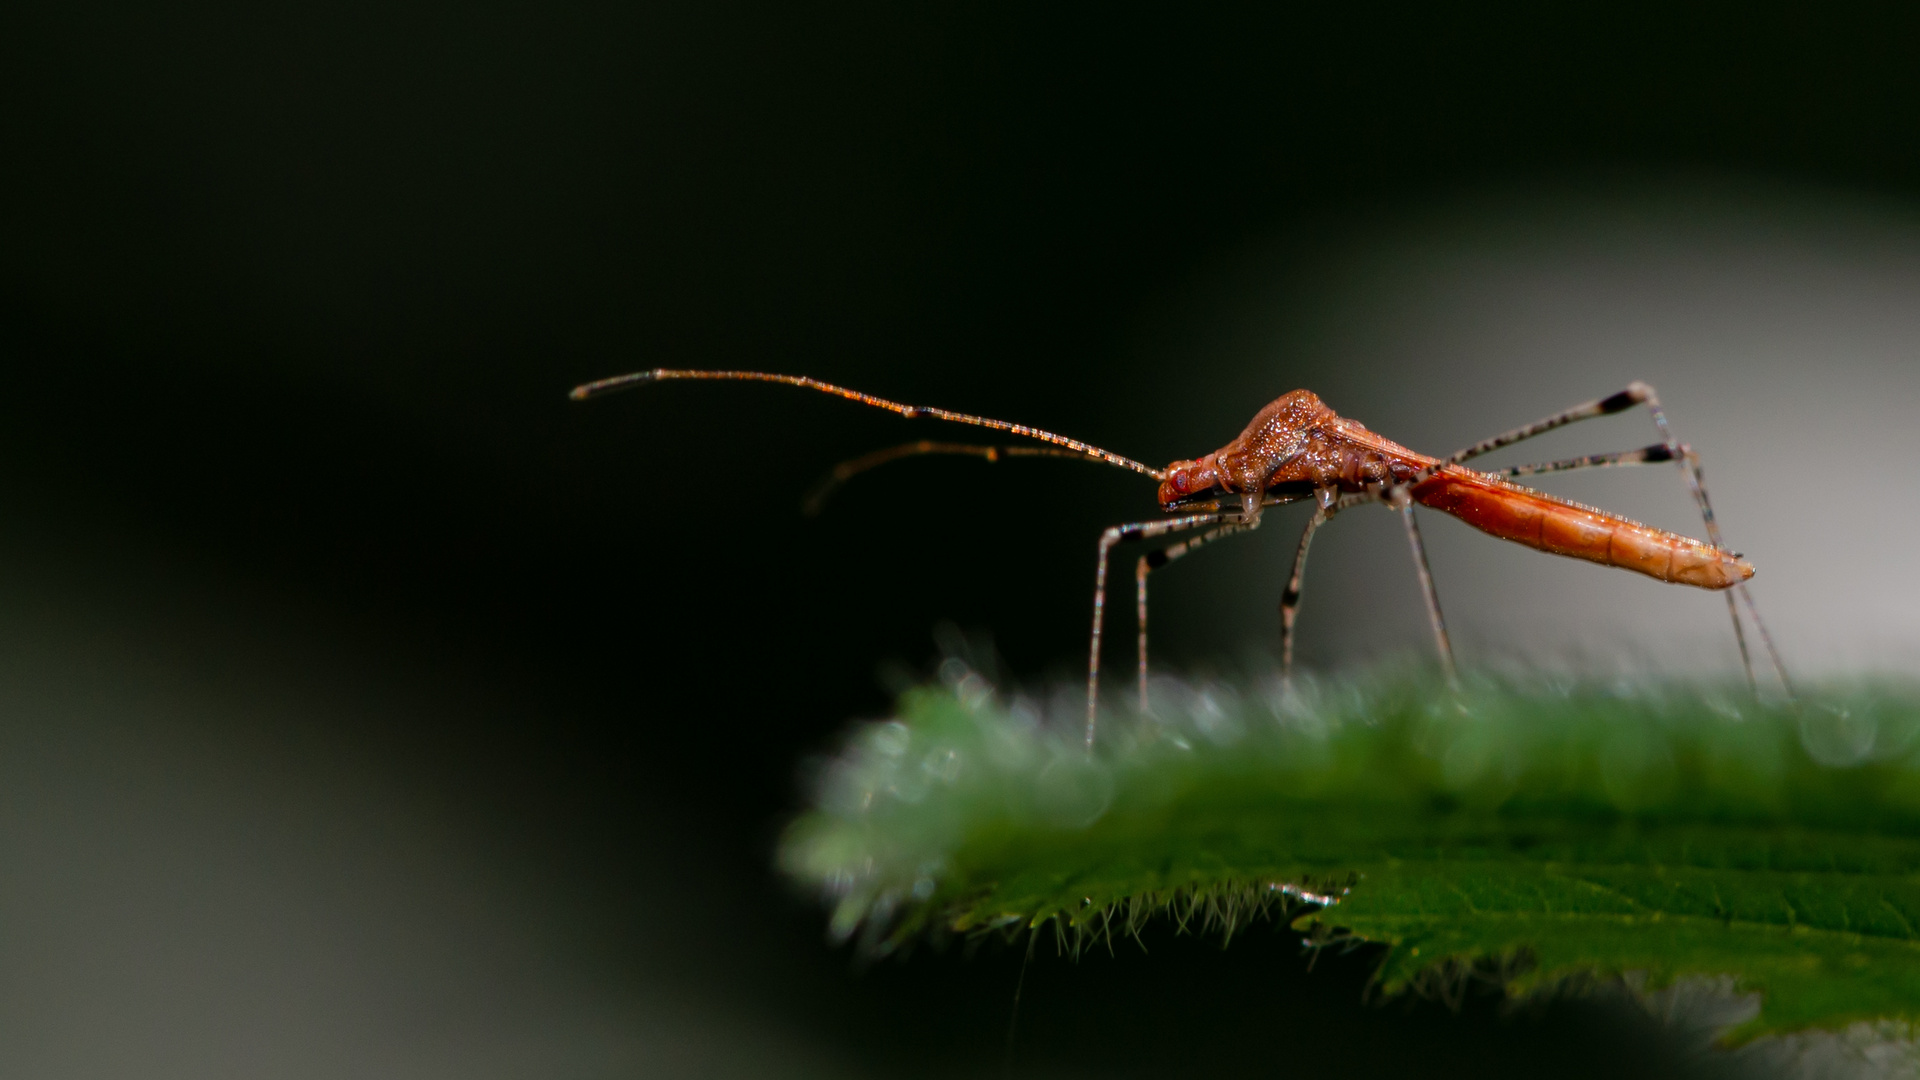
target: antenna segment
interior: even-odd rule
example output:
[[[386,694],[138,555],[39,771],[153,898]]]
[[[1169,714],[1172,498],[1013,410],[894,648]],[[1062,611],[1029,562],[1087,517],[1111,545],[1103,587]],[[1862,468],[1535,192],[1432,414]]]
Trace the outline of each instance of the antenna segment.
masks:
[[[1079,454],[1159,480],[1165,480],[1164,471],[1085,442],[1029,426],[937,408],[903,404],[808,377],[763,372],[684,369],[655,369],[592,381],[574,388],[568,396],[575,401],[659,381],[684,379],[773,382],[814,390],[896,413],[909,419],[925,417],[1002,431],[1064,448]]]

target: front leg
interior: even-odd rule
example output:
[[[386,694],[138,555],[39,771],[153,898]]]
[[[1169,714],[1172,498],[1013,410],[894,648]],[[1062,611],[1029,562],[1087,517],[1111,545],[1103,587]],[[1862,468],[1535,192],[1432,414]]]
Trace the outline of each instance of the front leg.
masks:
[[[1284,686],[1291,688],[1295,635],[1295,625],[1303,589],[1304,571],[1312,540],[1318,529],[1337,513],[1371,499],[1372,495],[1360,494],[1341,496],[1335,488],[1327,487],[1315,491],[1316,508],[1306,525],[1297,546],[1288,581],[1280,603],[1282,680]]]
[[[1089,754],[1093,747],[1096,729],[1100,663],[1107,576],[1111,549],[1122,540],[1145,539],[1203,526],[1244,519],[1242,515],[1231,512],[1211,512],[1182,517],[1112,526],[1104,531],[1098,544],[1089,663],[1087,716],[1085,732],[1085,744]]]
[[[1148,580],[1150,573],[1218,539],[1250,531],[1258,527],[1260,518],[1256,516],[1249,521],[1244,516],[1241,521],[1226,523],[1199,535],[1141,556],[1136,565],[1137,641],[1137,677],[1140,708],[1144,713],[1148,706]]]

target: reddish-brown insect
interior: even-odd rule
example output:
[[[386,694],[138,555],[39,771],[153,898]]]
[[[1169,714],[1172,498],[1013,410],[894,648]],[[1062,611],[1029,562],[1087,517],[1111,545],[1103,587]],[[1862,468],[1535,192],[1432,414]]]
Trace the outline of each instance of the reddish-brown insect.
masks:
[[[820,391],[915,418],[922,416],[993,429],[1047,443],[1049,447],[996,447],[922,441],[878,452],[840,466],[808,503],[814,507],[833,487],[869,468],[910,455],[949,454],[1074,457],[1114,465],[1158,479],[1160,509],[1170,517],[1109,527],[1098,541],[1085,742],[1092,747],[1096,725],[1107,572],[1112,547],[1124,541],[1206,530],[1139,558],[1136,569],[1138,691],[1144,710],[1147,692],[1147,583],[1150,572],[1216,539],[1257,528],[1266,507],[1310,499],[1317,504],[1300,540],[1280,607],[1283,678],[1291,675],[1294,628],[1309,545],[1318,528],[1340,511],[1374,501],[1399,510],[1406,529],[1442,664],[1452,681],[1454,660],[1412,507],[1417,503],[1452,515],[1488,534],[1547,552],[1641,573],[1665,582],[1727,592],[1729,610],[1750,686],[1755,678],[1735,595],[1743,602],[1789,698],[1792,685],[1744,583],[1755,572],[1749,563],[1723,546],[1694,451],[1675,440],[1653,389],[1644,382],[1475,444],[1443,459],[1418,454],[1338,415],[1307,390],[1289,392],[1262,409],[1239,437],[1213,453],[1157,469],[1098,447],[1033,427],[935,408],[906,405],[802,376],[755,372],[657,369],[587,383],[570,392],[575,400],[655,381],[693,379],[775,382]],[[1520,486],[1512,480],[1532,474],[1676,461],[1701,512],[1709,540],[1702,542]],[[1461,462],[1580,420],[1621,412],[1645,405],[1662,439],[1643,449],[1481,472],[1464,468]]]

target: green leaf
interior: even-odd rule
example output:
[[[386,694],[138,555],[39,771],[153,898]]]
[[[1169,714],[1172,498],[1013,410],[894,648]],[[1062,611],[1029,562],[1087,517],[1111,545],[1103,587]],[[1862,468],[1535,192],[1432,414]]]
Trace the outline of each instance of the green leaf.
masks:
[[[1742,688],[1691,685],[1561,684],[1478,678],[1456,694],[1412,674],[1381,674],[1281,689],[1157,681],[1149,713],[1105,715],[1097,752],[1088,756],[1068,715],[1051,724],[1031,700],[996,701],[979,676],[962,673],[950,686],[907,693],[895,721],[861,727],[821,770],[815,807],[789,827],[779,857],[788,874],[830,897],[833,932],[882,953],[925,935],[1051,930],[1070,946],[1120,937],[1157,913],[1230,934],[1262,914],[1292,920],[1317,943],[1356,939],[1387,944],[1378,986],[1391,994],[1475,962],[1522,994],[1579,975],[1643,973],[1649,989],[1688,976],[1732,976],[1739,989],[1763,994],[1761,1012],[1727,1039],[1877,1019],[1920,1020],[1920,693],[1900,683],[1825,687],[1795,705],[1757,702]]]

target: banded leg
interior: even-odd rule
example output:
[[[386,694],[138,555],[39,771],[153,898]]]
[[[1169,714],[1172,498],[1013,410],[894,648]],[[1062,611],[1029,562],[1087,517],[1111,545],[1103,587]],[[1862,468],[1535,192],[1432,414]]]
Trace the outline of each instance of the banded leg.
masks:
[[[1259,524],[1256,518],[1252,523],[1231,522],[1191,538],[1141,556],[1136,565],[1137,645],[1137,677],[1140,708],[1144,713],[1148,706],[1148,578],[1150,573],[1218,539],[1252,530]]]
[[[1735,604],[1735,592],[1745,606],[1789,701],[1797,701],[1797,696],[1774,642],[1761,617],[1745,583],[1741,581],[1726,598],[1750,687],[1757,696],[1758,689]],[[1724,548],[1704,486],[1703,470],[1696,452],[1683,444],[1678,447],[1690,486],[1702,511],[1711,541],[1716,548]]]
[[[1671,435],[1659,410],[1653,388],[1644,382],[1636,381],[1618,393],[1578,405],[1547,417],[1474,444],[1457,452],[1445,459],[1447,464],[1458,464],[1470,459],[1581,420],[1618,413],[1640,404],[1650,403],[1666,446],[1673,450]]]
[[[1385,498],[1388,504],[1398,510],[1404,522],[1441,662],[1450,686],[1457,690],[1459,683],[1449,636],[1445,626],[1421,536],[1413,512],[1413,504],[1405,486],[1392,488]]]
[[[1222,511],[1113,526],[1103,531],[1098,547],[1089,666],[1087,720],[1085,738],[1086,749],[1091,753],[1096,729],[1100,656],[1103,628],[1106,585],[1111,548],[1123,540],[1146,539],[1207,525],[1214,525],[1243,518],[1242,512]]]
[[[1674,460],[1672,451],[1662,443],[1637,450],[1589,455],[1552,462],[1513,466],[1495,471],[1510,479],[1584,469],[1629,466],[1661,463]]]
[[[1673,450],[1664,444],[1656,444],[1639,450],[1608,454],[1591,455],[1549,463],[1515,466],[1500,470],[1502,475],[1511,478],[1589,468],[1652,464],[1677,459]],[[1739,583],[1726,597],[1743,665],[1751,690],[1758,692],[1744,631],[1735,608],[1735,593],[1746,604],[1749,614],[1789,699],[1795,699],[1794,690],[1777,650],[1744,583]],[[1698,454],[1683,443],[1678,449],[1684,467],[1690,469],[1690,486],[1698,490],[1698,504],[1703,506],[1703,518],[1716,547],[1723,547],[1706,497]]]
[[[1441,662],[1450,685],[1457,689],[1459,684],[1455,662],[1420,534],[1412,513],[1412,503],[1406,486],[1336,497],[1330,488],[1319,493],[1319,503],[1303,531],[1280,610],[1282,626],[1282,685],[1290,688],[1293,663],[1294,628],[1303,587],[1304,570],[1314,532],[1336,513],[1362,503],[1379,500],[1398,510],[1403,518]]]
[[[1652,386],[1637,380],[1618,393],[1583,404],[1464,448],[1446,459],[1446,464],[1455,464],[1581,420],[1618,413],[1639,405],[1645,405],[1663,441],[1642,450],[1572,459],[1504,470],[1506,476],[1515,477],[1585,468],[1676,461],[1703,519],[1710,544],[1717,549],[1726,550],[1704,483],[1703,474],[1697,454],[1674,438],[1670,425]],[[1789,700],[1796,698],[1791,679],[1744,581],[1735,585],[1726,598],[1746,677],[1757,694],[1757,684],[1736,600],[1745,605]]]
[[[1325,506],[1316,506],[1305,527],[1297,547],[1292,569],[1280,606],[1281,628],[1282,687],[1290,690],[1294,647],[1294,628],[1301,596],[1305,566],[1313,534],[1327,521],[1330,516]]]
[[[1296,551],[1287,585],[1280,604],[1282,673],[1283,686],[1290,689],[1295,637],[1294,630],[1303,586],[1304,570],[1312,539],[1316,531],[1338,512],[1371,499],[1371,495],[1350,495],[1336,498],[1334,489],[1326,488],[1316,493],[1317,504],[1304,529]]]
[[[1726,550],[1704,483],[1703,471],[1697,454],[1688,446],[1677,442],[1652,386],[1637,382],[1629,388],[1644,392],[1643,400],[1669,452],[1679,459],[1680,468],[1703,518],[1709,541],[1715,548]],[[1726,598],[1745,672],[1751,690],[1758,696],[1758,686],[1735,600],[1735,592],[1744,603],[1765,646],[1788,700],[1796,699],[1792,683],[1746,585],[1742,581]]]

